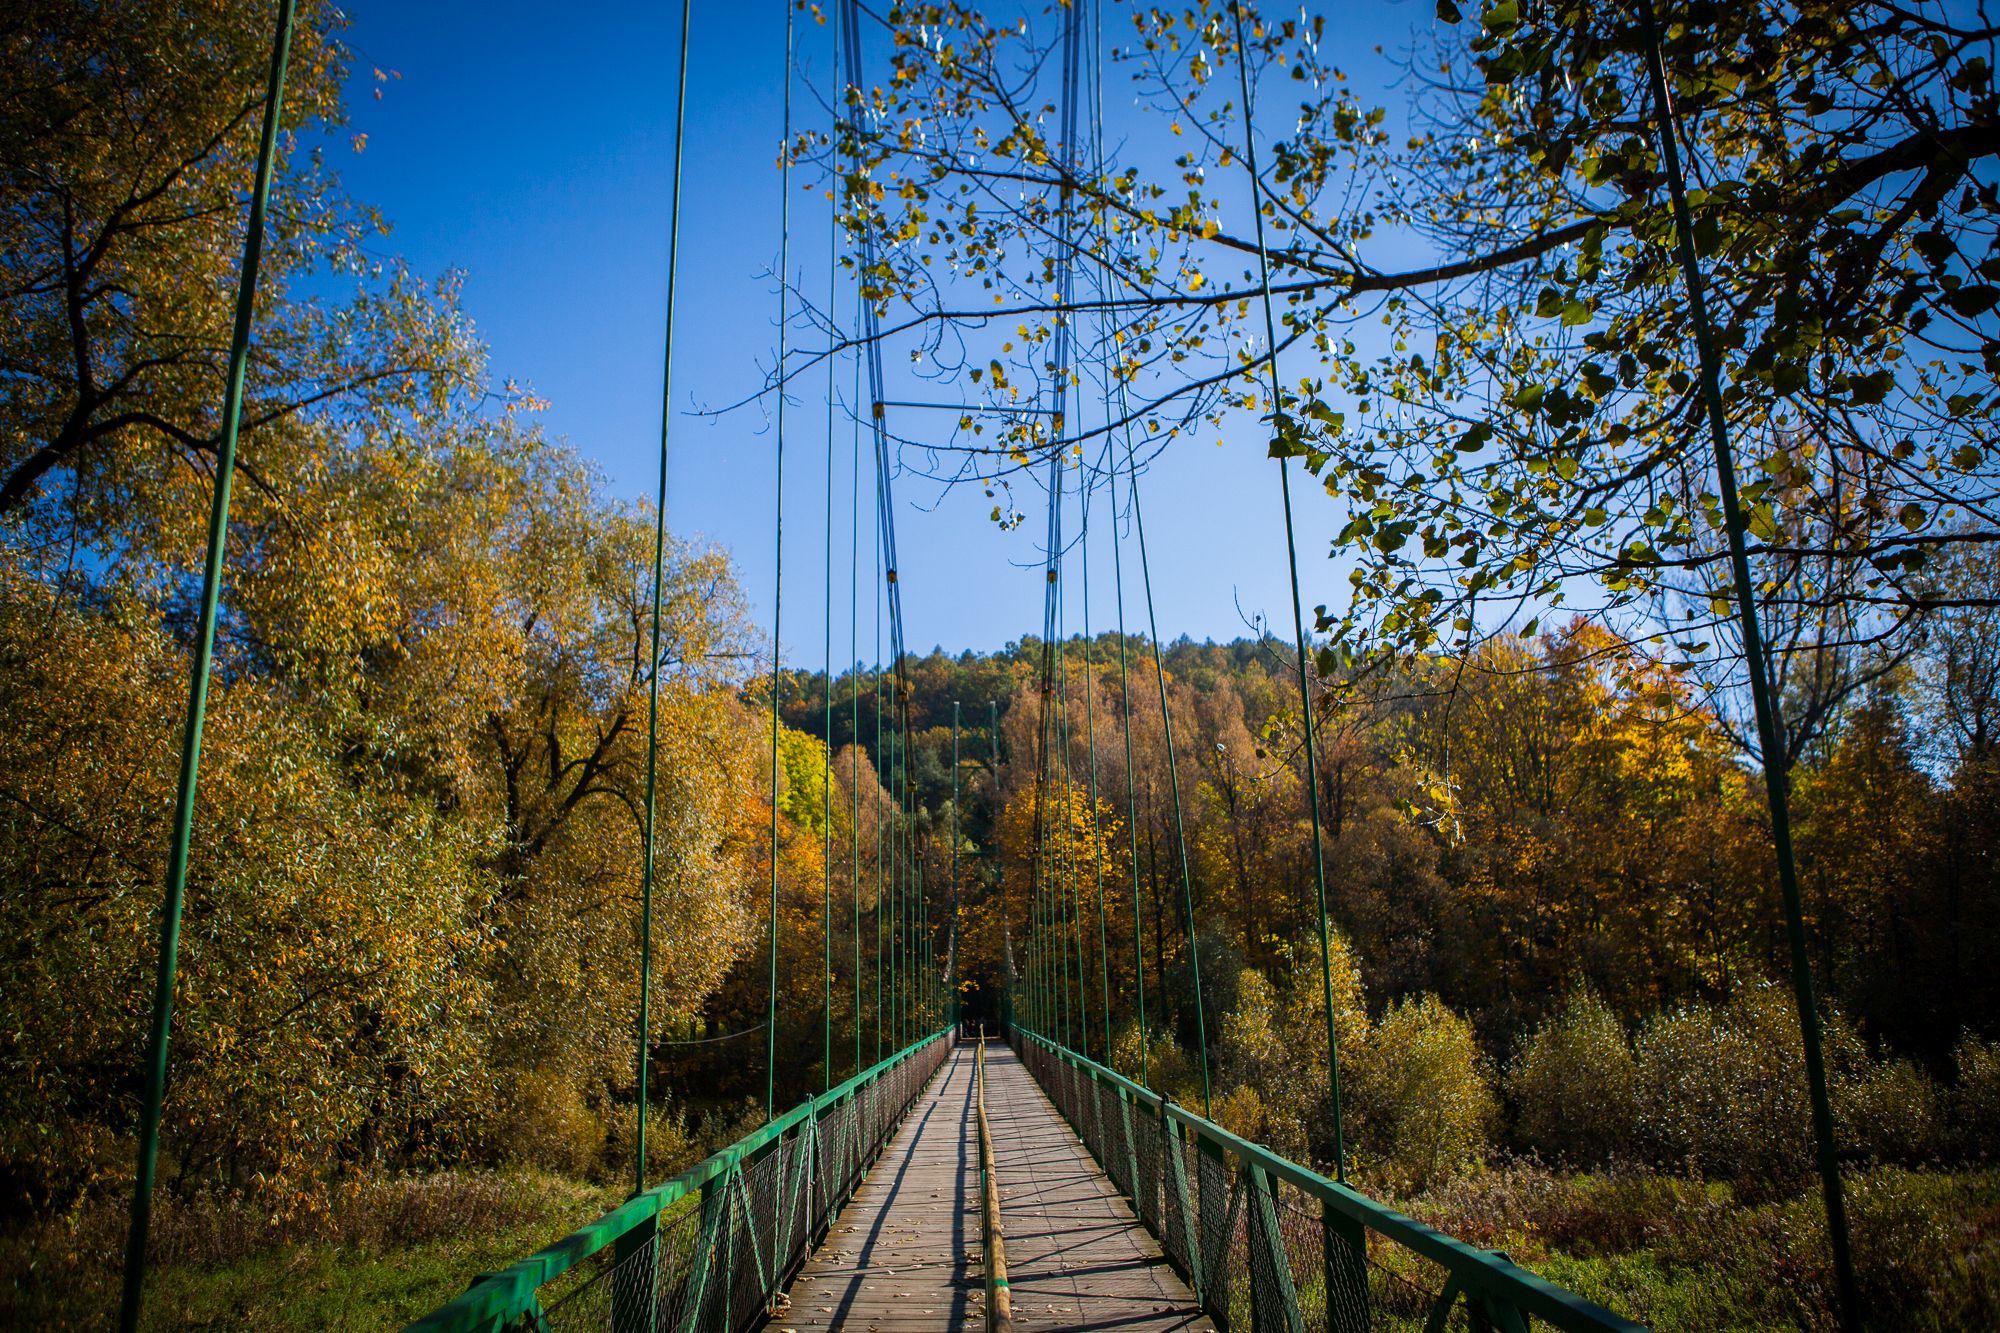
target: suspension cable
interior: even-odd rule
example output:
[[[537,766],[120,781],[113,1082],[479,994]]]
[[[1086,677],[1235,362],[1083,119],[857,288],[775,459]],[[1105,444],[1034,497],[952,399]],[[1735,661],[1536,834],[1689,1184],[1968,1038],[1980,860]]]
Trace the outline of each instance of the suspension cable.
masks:
[[[1094,723],[1094,666],[1092,651],[1090,606],[1089,521],[1092,485],[1087,479],[1081,490],[1082,513],[1079,530],[1082,566],[1083,596],[1084,694],[1088,764],[1088,795],[1092,836],[1092,862],[1099,944],[1101,1025],[1104,1036],[1104,1062],[1108,1068],[1112,1063],[1112,1032],[1110,1012],[1109,970],[1103,866],[1104,861],[1101,822],[1099,815],[1098,768]]]
[[[850,644],[853,660],[850,762],[850,828],[854,982],[854,1005],[853,1016],[856,1074],[860,1073],[863,1067],[863,996],[861,903],[861,821],[859,801],[861,740],[861,701],[864,672],[859,634],[858,599],[860,582],[859,537],[861,517],[860,425],[856,417],[851,424],[851,470],[853,489],[850,524]],[[853,368],[854,391],[850,402],[859,402],[860,362],[857,356]],[[838,193],[836,189],[834,206],[838,209]],[[844,14],[844,8],[836,7],[836,14]],[[879,954],[877,960],[879,992]]]
[[[1088,1056],[1089,1036],[1087,1016],[1082,1004],[1081,945],[1074,900],[1078,891],[1076,868],[1076,811],[1074,795],[1074,767],[1069,724],[1067,646],[1063,633],[1063,588],[1057,583],[1058,616],[1058,643],[1057,728],[1062,819],[1059,826],[1062,836],[1058,866],[1061,883],[1057,902],[1061,915],[1060,940],[1065,1021],[1065,1044],[1069,1044],[1070,1026],[1073,1019],[1080,1044],[1073,1048]],[[1072,944],[1076,946],[1077,983],[1075,995],[1071,990]]]
[[[780,762],[781,640],[782,610],[784,444],[789,311],[790,171],[791,94],[793,54],[793,6],[785,0],[786,19],[782,99],[784,132],[780,166],[781,181],[778,345],[774,469],[774,594],[770,717],[771,725],[769,926],[765,1108],[767,1124],[775,1116],[774,1095],[777,1036],[779,827],[782,774]]]
[[[875,826],[874,856],[876,948],[876,988],[875,1059],[878,1064],[884,1055],[885,980],[890,964],[886,951],[887,944],[884,883],[884,833],[883,806],[887,791],[887,781],[878,781],[873,799]],[[880,780],[887,778],[882,752],[883,691],[884,679],[881,666],[883,591],[878,581],[875,600],[874,717],[875,735],[870,765]],[[881,555],[881,532],[878,509],[876,528],[876,551],[878,568]]]
[[[1132,730],[1134,715],[1129,681],[1127,640],[1122,573],[1122,543],[1119,535],[1116,490],[1117,469],[1111,463],[1112,435],[1107,431],[1101,466],[1107,481],[1107,497],[1113,525],[1111,537],[1118,636],[1119,677],[1123,719],[1128,827],[1129,871],[1133,913],[1133,936],[1141,1085],[1150,1086],[1138,853],[1136,795]],[[1103,121],[1103,0],[1094,7],[1094,41],[1091,65],[1093,97],[1092,130],[1093,170],[1100,179],[1104,176]],[[1099,315],[1100,368],[1108,405],[1113,388],[1112,353],[1108,315]],[[1101,294],[1109,294],[1112,268],[1101,245],[1097,252]],[[1124,412],[1118,418],[1127,422],[1123,429],[1129,451],[1131,426]]]
[[[834,839],[832,796],[834,759],[833,738],[833,581],[836,357],[828,356],[826,382],[826,427],[823,576],[823,733],[827,749],[822,774],[823,871],[823,1058],[823,1091],[831,1090],[834,1080],[831,1052],[833,924],[831,898]],[[828,219],[828,316],[834,320],[837,307],[838,200],[834,193]],[[839,14],[836,8],[832,23],[837,67],[839,42]],[[788,0],[788,30],[791,19]]]
[[[1328,923],[1322,825],[1318,781],[1315,712],[1308,675],[1308,643],[1304,629],[1293,510],[1290,486],[1290,458],[1282,450],[1278,459],[1294,629],[1296,677],[1301,706],[1310,841],[1319,923],[1323,999],[1328,1045],[1328,1073],[1336,1153],[1336,1178],[1344,1182],[1346,1165],[1337,1040],[1330,968],[1330,928]],[[1271,270],[1263,216],[1264,192],[1258,165],[1248,61],[1241,0],[1231,0],[1236,41],[1238,78],[1243,110],[1246,167],[1251,180],[1254,224],[1261,281],[1261,301],[1267,341],[1267,362],[1274,430],[1284,421],[1285,408],[1278,364],[1276,322],[1271,291]]]

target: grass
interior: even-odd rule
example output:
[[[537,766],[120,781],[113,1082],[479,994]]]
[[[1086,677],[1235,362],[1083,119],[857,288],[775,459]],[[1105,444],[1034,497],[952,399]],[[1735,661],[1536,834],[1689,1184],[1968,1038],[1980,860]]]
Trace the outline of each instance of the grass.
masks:
[[[1834,1329],[1833,1280],[1822,1211],[1817,1193],[1771,1202],[1740,1204],[1726,1186],[1647,1174],[1560,1176],[1532,1167],[1513,1167],[1460,1181],[1408,1203],[1414,1213],[1469,1242],[1500,1250],[1553,1282],[1659,1330]],[[1849,1176],[1847,1195],[1861,1298],[1870,1330],[1951,1330],[2000,1327],[2000,1171],[1942,1172],[1878,1168]]]
[[[349,1190],[331,1208],[303,1219],[266,1219],[240,1204],[164,1209],[158,1215],[155,1274],[148,1291],[146,1328],[155,1329],[373,1330],[398,1328],[463,1291],[475,1275],[506,1266],[601,1214],[620,1199],[620,1191],[542,1174],[447,1173],[416,1179],[386,1181]],[[100,1330],[110,1322],[117,1300],[122,1213],[100,1209],[0,1239],[0,1327]]]
[[[351,1187],[324,1207],[274,1219],[238,1203],[165,1207],[156,1226],[158,1262],[148,1304],[151,1329],[375,1330],[396,1328],[461,1292],[473,1277],[521,1258],[617,1203],[619,1191],[542,1173],[446,1173]],[[1473,1244],[1502,1251],[1551,1280],[1664,1332],[1789,1327],[1832,1331],[1832,1282],[1817,1195],[1762,1202],[1741,1202],[1726,1185],[1639,1172],[1563,1175],[1528,1164],[1471,1175],[1402,1203],[1408,1211]],[[2000,1171],[1915,1171],[1881,1168],[1851,1175],[1848,1192],[1862,1295],[1871,1331],[2000,1328]],[[115,1303],[123,1213],[103,1208],[0,1238],[0,1328],[102,1329]]]

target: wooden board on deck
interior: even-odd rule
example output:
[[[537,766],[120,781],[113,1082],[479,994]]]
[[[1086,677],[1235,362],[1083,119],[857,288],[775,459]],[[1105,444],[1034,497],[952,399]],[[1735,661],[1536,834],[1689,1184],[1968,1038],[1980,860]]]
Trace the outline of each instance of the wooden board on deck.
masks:
[[[773,1329],[894,1333],[984,1327],[976,1135],[972,1097],[975,1046],[957,1046],[791,1288],[789,1308],[770,1323]],[[1158,1248],[1011,1050],[989,1042],[987,1107],[999,1175],[1016,1326],[1023,1333],[1064,1333],[1116,1329],[1123,1333],[1192,1332],[1212,1328]]]

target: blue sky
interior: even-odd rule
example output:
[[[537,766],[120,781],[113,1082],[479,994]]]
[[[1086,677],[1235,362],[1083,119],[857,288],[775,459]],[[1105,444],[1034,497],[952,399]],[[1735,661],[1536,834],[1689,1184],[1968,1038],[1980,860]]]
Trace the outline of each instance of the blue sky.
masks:
[[[348,39],[357,54],[349,110],[366,149],[334,152],[351,193],[380,209],[395,227],[384,247],[426,274],[463,270],[466,308],[491,351],[494,375],[519,379],[549,401],[547,428],[599,465],[617,494],[650,496],[657,462],[677,5],[352,1]],[[696,3],[693,23],[668,511],[676,533],[705,535],[733,553],[758,622],[768,634],[773,604],[773,434],[767,405],[707,417],[696,412],[753,393],[771,364],[776,344],[778,222],[784,4],[768,0],[752,5]],[[1244,429],[1219,449],[1212,440],[1178,442],[1148,474],[1145,497],[1161,635],[1234,638],[1259,611],[1283,632],[1290,619],[1277,477],[1258,433]],[[897,526],[910,647],[992,648],[1040,628],[1040,518],[1003,534],[986,517],[993,503],[974,485],[947,494],[907,476],[899,481]],[[827,413],[816,380],[788,410],[783,642],[787,662],[816,666],[823,657]],[[1370,51],[1431,22],[1430,0],[1379,0],[1330,12],[1333,39],[1354,46],[1348,70],[1387,101],[1388,66]],[[1307,604],[1340,600],[1346,581],[1324,556],[1341,514],[1312,485],[1295,486]],[[795,195],[793,270],[823,289],[828,208],[821,194]],[[847,660],[848,426],[837,442],[834,658]],[[804,83],[825,84],[829,32],[802,21],[795,117],[823,119]],[[1093,629],[1109,622],[1111,551],[1100,542],[1091,555]],[[1080,628],[1080,570],[1071,567],[1070,629]],[[872,657],[870,611],[863,608],[863,655]],[[374,98],[376,67],[396,74]]]

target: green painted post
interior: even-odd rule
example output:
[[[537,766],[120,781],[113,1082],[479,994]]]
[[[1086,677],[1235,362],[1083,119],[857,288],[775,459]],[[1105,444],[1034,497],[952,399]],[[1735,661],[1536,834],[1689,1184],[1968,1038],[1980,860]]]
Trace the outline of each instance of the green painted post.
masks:
[[[235,305],[205,559],[203,589],[185,718],[173,828],[160,925],[160,940],[128,1240],[124,1266],[119,1327],[129,1333],[137,1328],[142,1308],[146,1250],[169,1053],[180,925],[185,894],[208,688],[226,547],[230,494],[238,442],[257,281],[295,13],[295,0],[280,0],[270,60],[260,139]]]
[[[1326,1314],[1324,1326],[1328,1333],[1368,1333],[1372,1325],[1368,1276],[1366,1230],[1359,1222],[1323,1201],[1321,1209],[1323,1283],[1325,1291]]]
[[[610,1326],[613,1333],[652,1333],[657,1315],[658,1257],[657,1253],[658,1215],[653,1213],[614,1241],[612,1261],[614,1271],[624,1275],[611,1281],[612,1293]]]
[[[1744,537],[1745,528],[1720,381],[1720,360],[1706,306],[1704,287],[1678,147],[1678,128],[1665,72],[1664,57],[1651,0],[1640,0],[1652,97],[1674,216],[1675,246],[1688,297],[1723,508],[1741,632],[1758,730],[1805,1062],[1816,1151],[1843,1328],[1858,1333],[1862,1322],[1824,1064],[1823,1039],[1810,964],[1789,818],[1788,777]]]

